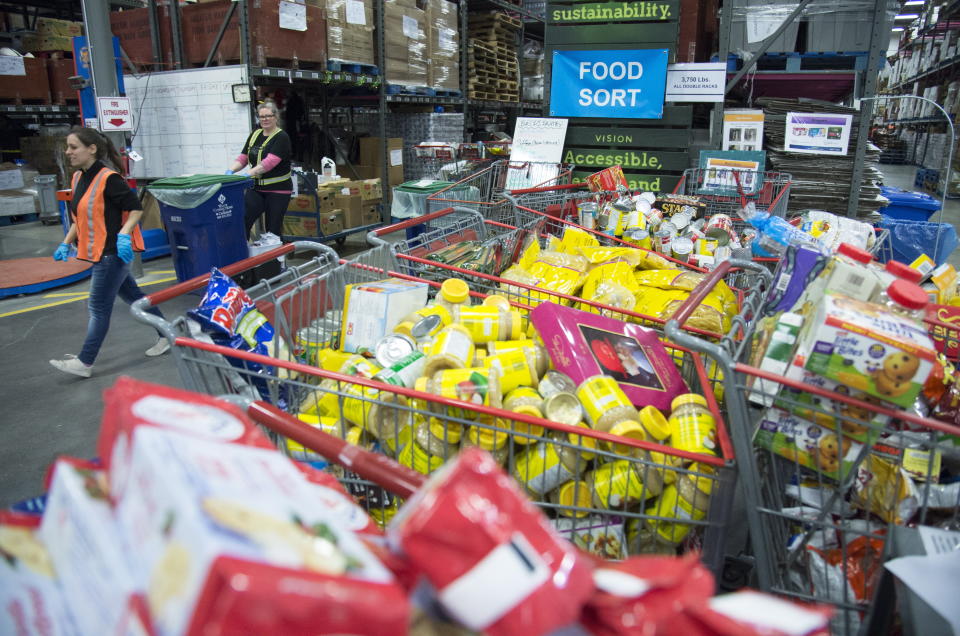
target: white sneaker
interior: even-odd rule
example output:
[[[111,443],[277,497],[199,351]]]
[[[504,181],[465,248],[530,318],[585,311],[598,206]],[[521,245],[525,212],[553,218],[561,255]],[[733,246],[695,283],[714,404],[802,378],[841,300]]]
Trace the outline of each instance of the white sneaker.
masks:
[[[50,364],[61,371],[83,377],[88,379],[91,375],[93,366],[84,364],[75,355],[67,355],[63,360],[49,360]]]
[[[154,345],[147,350],[146,349],[145,355],[149,357],[156,357],[162,355],[168,351],[169,351],[170,347],[169,341],[165,337],[160,337]]]

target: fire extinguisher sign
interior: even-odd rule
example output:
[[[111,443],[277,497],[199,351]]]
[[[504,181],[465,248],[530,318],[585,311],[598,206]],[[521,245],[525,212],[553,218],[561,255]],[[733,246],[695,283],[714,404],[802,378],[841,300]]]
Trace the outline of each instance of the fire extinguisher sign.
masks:
[[[105,132],[132,131],[132,116],[129,97],[98,97],[98,114],[101,131]]]

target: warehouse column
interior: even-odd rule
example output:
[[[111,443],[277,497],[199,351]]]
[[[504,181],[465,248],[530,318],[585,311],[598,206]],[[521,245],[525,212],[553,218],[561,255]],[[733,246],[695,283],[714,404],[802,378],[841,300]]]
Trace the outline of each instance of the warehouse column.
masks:
[[[95,98],[100,97],[119,97],[116,63],[109,14],[109,4],[100,0],[82,0],[85,33],[87,37],[91,82]],[[105,134],[124,157],[127,141],[125,132],[110,132]],[[137,278],[142,276],[142,263],[137,252],[130,272]],[[123,169],[124,165],[117,168]]]

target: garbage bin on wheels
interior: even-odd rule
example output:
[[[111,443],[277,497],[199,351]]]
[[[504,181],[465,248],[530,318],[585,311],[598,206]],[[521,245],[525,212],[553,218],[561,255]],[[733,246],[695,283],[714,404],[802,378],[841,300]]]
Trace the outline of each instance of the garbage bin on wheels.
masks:
[[[246,258],[248,254],[244,221],[244,191],[254,183],[250,178],[238,175],[194,175],[186,177],[165,178],[153,182],[147,188],[158,201],[162,219],[168,235],[177,279],[183,281],[209,272],[212,267],[222,267]]]

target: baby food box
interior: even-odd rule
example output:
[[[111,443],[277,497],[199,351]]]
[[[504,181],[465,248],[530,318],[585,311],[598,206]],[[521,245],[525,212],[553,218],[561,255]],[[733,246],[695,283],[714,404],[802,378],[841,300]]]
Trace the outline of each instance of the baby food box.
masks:
[[[860,444],[830,430],[776,408],[769,408],[764,412],[754,437],[754,445],[772,452],[803,467],[811,469],[831,478],[841,480],[855,467],[855,461],[862,448]]]
[[[829,293],[824,296],[817,312],[808,325],[808,331],[802,341],[801,350],[809,352],[804,367],[811,372],[845,386],[903,407],[911,406],[927,379],[937,359],[934,345],[924,327],[918,322],[891,312],[882,306]]]

